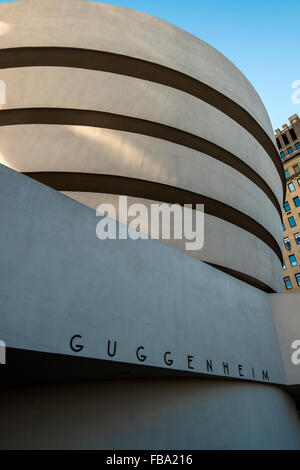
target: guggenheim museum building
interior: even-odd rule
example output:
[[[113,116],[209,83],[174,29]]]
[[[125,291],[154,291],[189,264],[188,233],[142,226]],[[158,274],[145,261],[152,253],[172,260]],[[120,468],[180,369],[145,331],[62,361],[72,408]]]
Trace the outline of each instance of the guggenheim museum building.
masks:
[[[0,378],[0,449],[300,449],[300,294],[282,294],[282,205],[285,195],[285,178],[267,111],[251,83],[226,57],[200,39],[168,23],[139,11],[87,0],[23,0],[0,4],[0,80],[5,86],[5,99],[0,109],[0,339],[2,343]],[[183,239],[99,239],[96,234],[98,204],[118,204],[119,196],[127,196],[130,203],[179,205],[204,206],[204,248],[186,252]]]

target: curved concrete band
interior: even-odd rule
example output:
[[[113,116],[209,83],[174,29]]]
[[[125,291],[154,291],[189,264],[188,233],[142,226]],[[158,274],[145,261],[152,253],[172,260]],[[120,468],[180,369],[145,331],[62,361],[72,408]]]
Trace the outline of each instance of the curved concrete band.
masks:
[[[237,157],[214,143],[172,127],[151,121],[106,112],[64,108],[20,108],[16,109],[2,110],[0,117],[0,126],[5,126],[31,124],[47,124],[94,127],[133,133],[155,138],[187,147],[187,149],[195,150],[203,154],[208,155],[238,171],[259,187],[270,200],[281,218],[281,209],[277,198],[274,193],[259,174]],[[53,158],[53,152],[47,145],[46,152],[43,148],[44,160],[46,166],[49,159],[47,152],[51,153],[49,158]],[[74,168],[76,161],[74,160],[71,165],[70,170]],[[29,170],[36,170],[35,164]]]
[[[280,247],[271,234],[261,225],[241,212],[221,202],[203,195],[194,193],[174,187],[137,179],[120,177],[112,175],[105,175],[81,173],[63,173],[49,172],[43,173],[35,172],[33,173],[24,173],[28,176],[59,191],[100,192],[108,192],[147,199],[170,203],[177,203],[181,205],[189,204],[196,208],[196,204],[204,204],[206,214],[212,215],[228,222],[250,233],[264,241],[276,254],[281,262],[283,261],[282,254]]]
[[[224,113],[243,127],[259,142],[269,155],[278,171],[282,182],[284,194],[286,189],[285,180],[283,169],[278,153],[274,143],[251,115],[246,110],[224,95],[211,87],[180,72],[151,62],[108,52],[88,50],[76,48],[48,47],[24,48],[0,49],[0,69],[22,67],[43,66],[80,68],[124,75],[149,81],[174,88],[198,98]]]
[[[158,84],[120,75],[89,70],[51,67],[29,67],[23,68],[2,70],[1,78],[10,85],[7,94],[7,104],[1,109],[40,108],[51,108],[93,111],[141,120],[141,124],[134,122],[132,126],[132,132],[143,132],[146,122],[153,127],[166,126],[160,133],[163,138],[172,139],[172,129],[184,133],[187,146],[195,146],[194,141],[201,139],[203,147],[205,142],[212,143],[219,148],[221,154],[231,154],[231,160],[240,160],[261,177],[275,194],[280,205],[282,201],[282,182],[277,169],[283,170],[278,153],[276,159],[270,161],[270,156],[250,133],[215,107],[178,90]],[[80,124],[84,125],[87,118],[83,117]],[[152,129],[154,137],[159,131]],[[145,129],[145,133],[151,133],[151,129]],[[109,121],[106,117],[107,124],[109,128]],[[184,136],[176,138],[183,140]],[[217,151],[212,150],[213,155]]]
[[[134,133],[85,126],[15,125],[0,127],[0,134],[2,145],[2,153],[0,160],[3,164],[7,164],[6,158],[13,169],[23,173],[40,172],[66,173],[70,171],[83,174],[108,175],[120,176],[173,186],[221,201],[254,219],[273,235],[280,247],[282,239],[282,226],[276,207],[257,186],[246,176],[215,158],[203,153],[168,141]],[[246,197],[236,198],[236,193],[231,190],[232,186]],[[92,191],[87,186],[85,191]],[[31,146],[34,138],[35,145]]]
[[[1,398],[5,403],[1,415],[2,424],[5,429],[1,442],[1,449],[64,449],[138,449],[244,449],[298,449],[300,445],[299,439],[300,425],[294,407],[293,401],[286,392],[275,386],[255,383],[242,383],[237,381],[176,379],[136,380],[131,379],[67,385],[56,387],[37,387],[3,392]],[[24,426],[29,420],[31,424],[29,433]]]
[[[281,267],[281,261],[278,256],[274,256],[274,250],[263,240],[247,230],[233,224],[228,220],[213,215],[213,209],[211,213],[204,200],[204,207],[205,216],[204,237],[204,247],[200,250],[185,251],[185,244],[187,239],[178,240],[171,236],[170,240],[163,239],[163,242],[179,250],[192,257],[205,262],[225,272],[266,292],[277,292],[281,287],[278,280],[277,272]],[[119,194],[97,193],[73,191],[61,191],[66,195],[96,210],[100,204],[111,204],[116,210],[116,219],[126,224],[123,215],[119,213]],[[151,213],[151,204],[164,201],[168,204],[169,192],[159,194],[159,201],[147,198],[128,196],[128,206],[136,203],[143,204]],[[246,267],[244,261],[244,253],[248,252],[250,245],[256,256],[264,258],[264,264],[262,268],[255,263],[251,263],[250,256]],[[113,177],[107,177],[107,184],[103,178],[103,189],[112,187],[111,181]],[[147,182],[138,182],[145,194],[148,188]],[[30,175],[38,180],[40,175]],[[222,245],[218,240],[222,233]],[[51,178],[51,173],[43,176]],[[128,216],[128,223],[133,219]],[[150,219],[148,226],[150,236]],[[136,189],[135,185],[131,185],[132,189]],[[123,194],[129,194],[126,189]],[[162,190],[162,186],[156,189]],[[125,178],[123,184],[127,183]]]

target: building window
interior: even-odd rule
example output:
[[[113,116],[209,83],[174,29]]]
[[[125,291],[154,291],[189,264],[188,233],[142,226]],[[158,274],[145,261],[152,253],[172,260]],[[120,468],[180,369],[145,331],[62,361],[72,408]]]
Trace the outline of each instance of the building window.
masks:
[[[300,245],[300,233],[295,233],[297,234],[294,234],[295,241],[297,245]]]
[[[293,152],[293,150],[290,146],[287,150],[289,154],[292,154]]]
[[[285,178],[288,179],[290,175],[288,170],[285,170]]]
[[[283,206],[284,204],[284,207],[285,211],[288,212],[291,210],[289,203],[287,201],[285,202],[284,202]]]
[[[300,205],[300,200],[298,196],[294,198],[293,199],[294,203],[296,207],[299,207]]]
[[[300,171],[299,165],[297,164],[293,166],[293,167],[295,174],[298,174]]]
[[[282,223],[283,231],[286,231],[285,225],[283,224]],[[299,216],[300,218],[300,214],[299,212]]]
[[[292,128],[289,130],[292,140],[295,140],[293,141],[297,140],[297,137],[295,132],[293,128]]]
[[[289,183],[288,186],[288,187],[290,191],[291,192],[295,191],[295,187],[293,183]]]
[[[280,153],[282,159],[285,158],[285,154],[283,151],[281,152]]]
[[[297,266],[297,261],[295,255],[290,255],[289,257],[291,266],[293,267]]]
[[[283,278],[285,285],[286,289],[292,289],[292,284],[290,278],[291,277],[286,276],[288,277]]]
[[[292,216],[288,218],[289,224],[291,228],[292,228],[296,226],[296,224],[295,220],[293,216]]]
[[[300,149],[300,142],[299,142],[295,144],[296,149]]]
[[[286,268],[285,262],[283,262],[283,270],[287,269]]]
[[[287,250],[291,250],[291,245],[290,241],[288,237],[287,237],[283,239],[285,246]]]
[[[282,146],[278,138],[276,138],[276,142],[279,150],[280,148],[281,150]]]
[[[296,281],[298,286],[300,286],[300,273],[296,273],[298,274],[295,274]]]
[[[283,142],[284,140],[285,145],[288,145],[289,143],[288,139],[286,135],[287,134],[282,134]]]

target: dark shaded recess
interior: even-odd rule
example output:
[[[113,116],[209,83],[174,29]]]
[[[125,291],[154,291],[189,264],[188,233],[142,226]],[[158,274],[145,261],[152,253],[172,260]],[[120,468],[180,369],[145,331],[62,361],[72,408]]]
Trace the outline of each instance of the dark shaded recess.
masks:
[[[61,384],[87,382],[93,382],[101,380],[113,380],[167,378],[171,379],[182,378],[197,379],[201,378],[213,380],[240,380],[231,377],[214,375],[203,372],[178,370],[174,368],[158,367],[150,366],[146,364],[134,364],[123,362],[63,354],[35,351],[8,347],[6,350],[6,365],[2,365],[0,369],[0,390],[28,387],[42,385]]]

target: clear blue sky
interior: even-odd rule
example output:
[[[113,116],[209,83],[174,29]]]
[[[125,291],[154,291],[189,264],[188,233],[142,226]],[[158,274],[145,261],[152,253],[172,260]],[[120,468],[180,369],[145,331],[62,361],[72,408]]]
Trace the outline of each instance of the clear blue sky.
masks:
[[[180,27],[204,40],[216,48],[232,61],[247,77],[259,93],[269,113],[274,128],[280,127],[294,113],[300,114],[300,104],[293,104],[291,100],[292,90],[291,85],[293,81],[300,80],[300,61],[299,34],[300,2],[293,0],[215,0],[116,0],[105,2],[139,10],[161,18]]]

